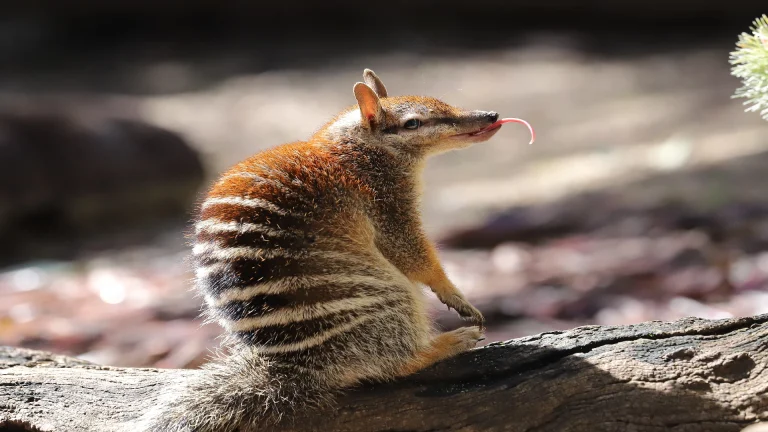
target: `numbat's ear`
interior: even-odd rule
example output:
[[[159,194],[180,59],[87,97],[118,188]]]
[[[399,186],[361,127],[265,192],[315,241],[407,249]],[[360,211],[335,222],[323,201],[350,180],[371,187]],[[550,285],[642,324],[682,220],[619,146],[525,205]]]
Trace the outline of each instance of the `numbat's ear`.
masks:
[[[386,88],[383,83],[377,75],[370,69],[365,69],[363,75],[365,84],[372,88],[379,98],[387,97],[387,92]]]
[[[372,88],[361,82],[355,83],[355,85],[353,90],[358,103],[361,114],[363,124],[372,129],[376,126],[382,124],[383,118],[383,111],[380,103],[379,98]]]

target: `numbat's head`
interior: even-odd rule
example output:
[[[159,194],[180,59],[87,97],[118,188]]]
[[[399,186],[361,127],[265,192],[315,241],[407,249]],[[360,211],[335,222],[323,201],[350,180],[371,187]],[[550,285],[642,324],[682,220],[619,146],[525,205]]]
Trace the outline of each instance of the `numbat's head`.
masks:
[[[330,122],[320,133],[331,141],[358,140],[371,144],[384,146],[396,152],[412,156],[424,156],[465,147],[471,144],[488,140],[500,129],[500,124],[496,127],[491,127],[498,119],[499,115],[495,112],[462,109],[445,103],[435,98],[418,96],[388,96],[385,86],[372,70],[364,69],[364,82],[359,82],[354,85],[354,93],[358,104],[343,112]]]

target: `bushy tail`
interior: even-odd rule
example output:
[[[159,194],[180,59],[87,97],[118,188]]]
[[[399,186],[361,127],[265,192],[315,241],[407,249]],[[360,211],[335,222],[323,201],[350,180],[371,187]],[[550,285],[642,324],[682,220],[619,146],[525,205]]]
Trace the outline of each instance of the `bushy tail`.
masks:
[[[310,375],[305,369],[275,363],[246,349],[243,349],[191,373],[188,380],[182,383],[169,383],[168,391],[163,392],[154,410],[145,416],[146,432],[240,432],[269,430],[284,422],[290,422],[296,414],[312,409],[329,406],[335,392],[321,377]]]

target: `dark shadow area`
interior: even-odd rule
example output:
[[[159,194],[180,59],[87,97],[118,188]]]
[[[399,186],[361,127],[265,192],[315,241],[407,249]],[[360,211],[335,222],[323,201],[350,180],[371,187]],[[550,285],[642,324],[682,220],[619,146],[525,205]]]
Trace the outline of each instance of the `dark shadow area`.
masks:
[[[732,47],[734,38],[762,11],[759,3],[746,1],[736,5],[721,3],[717,6],[674,4],[613,6],[606,2],[575,6],[565,3],[536,6],[530,3],[505,2],[480,6],[463,3],[404,2],[379,8],[344,2],[316,7],[308,2],[287,5],[249,6],[244,4],[187,6],[175,8],[171,4],[104,7],[83,6],[79,9],[46,2],[46,8],[20,8],[0,21],[0,32],[6,43],[0,46],[0,90],[30,93],[55,91],[97,93],[158,94],[200,90],[233,76],[285,69],[311,69],[350,62],[361,56],[392,53],[424,56],[469,55],[500,48],[523,47],[539,36],[557,35],[565,43],[591,55],[620,58],[662,53],[691,47]],[[159,85],[145,77],[164,73],[172,77]]]
[[[34,427],[24,422],[17,422],[12,421],[8,422],[0,422],[0,432],[38,432],[41,430]]]

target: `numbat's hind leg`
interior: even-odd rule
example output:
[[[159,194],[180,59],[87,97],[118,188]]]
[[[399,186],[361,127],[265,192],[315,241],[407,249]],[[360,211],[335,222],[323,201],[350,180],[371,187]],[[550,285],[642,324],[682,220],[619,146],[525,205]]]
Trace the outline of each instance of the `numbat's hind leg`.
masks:
[[[449,358],[473,348],[479,341],[483,339],[483,334],[479,327],[463,327],[452,331],[441,334],[434,339],[429,347],[422,351],[416,354],[416,357],[404,366],[401,371],[401,376],[409,375],[425,368],[445,359]]]

